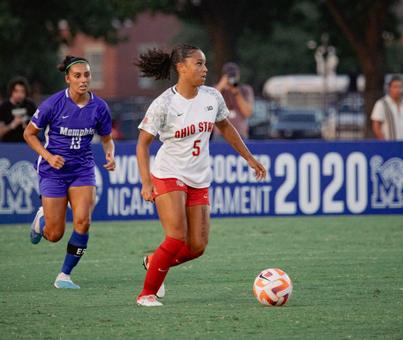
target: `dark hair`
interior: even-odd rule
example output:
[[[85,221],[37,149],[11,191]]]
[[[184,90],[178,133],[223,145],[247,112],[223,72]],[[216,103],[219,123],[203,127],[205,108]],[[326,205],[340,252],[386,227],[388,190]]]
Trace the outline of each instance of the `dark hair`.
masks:
[[[21,76],[16,76],[9,81],[8,86],[8,94],[10,97],[16,85],[20,85],[24,87],[25,88],[26,96],[29,96],[30,91],[30,87],[28,83],[27,79]]]
[[[200,49],[194,46],[185,44],[181,44],[172,49],[171,53],[164,52],[163,50],[155,48],[153,49],[149,49],[146,53],[140,54],[139,59],[133,63],[141,70],[143,77],[153,77],[157,80],[162,79],[170,79],[170,71],[172,66],[176,72],[176,64],[183,62],[187,58],[195,51]]]
[[[89,64],[88,60],[85,59],[85,58],[68,55],[64,58],[64,59],[57,67],[58,70],[62,72],[68,73],[69,67],[76,63],[85,63]]]
[[[394,81],[397,81],[402,82],[402,78],[398,75],[393,75],[390,79],[388,83],[388,87],[390,87]]]

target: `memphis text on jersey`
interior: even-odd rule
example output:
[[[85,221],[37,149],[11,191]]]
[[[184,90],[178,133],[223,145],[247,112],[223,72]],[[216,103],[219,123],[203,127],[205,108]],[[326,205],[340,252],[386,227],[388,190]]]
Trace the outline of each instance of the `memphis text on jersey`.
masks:
[[[77,129],[73,129],[65,127],[61,127],[60,130],[60,134],[63,135],[71,137],[79,137],[89,135],[94,135],[95,133],[95,129],[91,128]]]

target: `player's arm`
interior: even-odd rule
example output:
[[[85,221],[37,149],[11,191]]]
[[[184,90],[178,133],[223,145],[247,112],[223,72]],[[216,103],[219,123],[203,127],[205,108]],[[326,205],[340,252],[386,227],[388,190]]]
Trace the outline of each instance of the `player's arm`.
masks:
[[[382,131],[382,121],[372,120],[372,129],[376,139],[380,140],[384,140],[385,139]]]
[[[142,188],[141,193],[143,198],[147,201],[153,201],[152,193],[153,191],[153,187],[151,178],[150,165],[150,156],[149,152],[150,146],[154,138],[153,135],[141,129],[140,130],[136,150],[138,165],[142,182]]]
[[[108,163],[104,164],[104,168],[109,171],[114,171],[116,166],[115,161],[115,146],[111,134],[103,136],[100,137],[105,156],[107,162]]]
[[[262,164],[255,159],[245,144],[237,131],[231,123],[226,117],[225,119],[215,123],[216,126],[220,131],[222,135],[225,139],[233,148],[235,150],[248,162],[248,165],[254,169],[256,174],[256,178],[260,180],[266,178],[266,170]]]
[[[52,166],[53,168],[60,169],[64,166],[64,158],[58,155],[54,155],[44,148],[38,137],[38,133],[41,131],[35,125],[30,122],[24,131],[23,136],[28,145]]]

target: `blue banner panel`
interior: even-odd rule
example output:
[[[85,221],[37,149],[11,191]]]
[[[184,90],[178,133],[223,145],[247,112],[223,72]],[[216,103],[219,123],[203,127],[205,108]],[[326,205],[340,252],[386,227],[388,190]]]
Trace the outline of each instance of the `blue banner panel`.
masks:
[[[248,143],[250,150],[268,168],[268,176],[264,182],[258,182],[244,160],[225,143],[214,143],[210,146],[213,181],[210,191],[211,212],[213,217],[248,216],[338,215],[367,214],[403,214],[403,142],[380,142],[376,141],[354,142],[295,141],[262,141]],[[116,171],[108,172],[103,167],[105,160],[101,145],[95,144],[93,148],[96,161],[97,201],[93,216],[93,220],[125,220],[157,218],[155,206],[143,200],[141,196],[141,183],[135,152],[136,144],[132,142],[122,142],[116,144]],[[40,203],[37,176],[33,166],[37,156],[24,144],[0,144],[0,223],[26,223],[31,222]],[[160,144],[156,143],[151,147],[152,162]],[[67,219],[71,219],[70,211]]]

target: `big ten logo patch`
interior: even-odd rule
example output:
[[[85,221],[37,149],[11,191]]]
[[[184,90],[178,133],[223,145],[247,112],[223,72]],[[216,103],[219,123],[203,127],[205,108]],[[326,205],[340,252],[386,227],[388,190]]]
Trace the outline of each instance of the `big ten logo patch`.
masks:
[[[370,161],[372,183],[373,187],[371,201],[372,208],[403,208],[403,159],[396,157],[383,161],[383,158],[379,156],[373,156]]]
[[[30,214],[36,209],[32,200],[35,195],[39,195],[38,179],[37,174],[32,163],[27,161],[19,161],[13,164],[6,158],[0,158],[0,214],[8,214],[12,213],[23,214]]]

